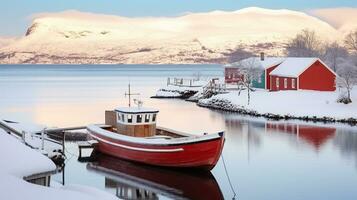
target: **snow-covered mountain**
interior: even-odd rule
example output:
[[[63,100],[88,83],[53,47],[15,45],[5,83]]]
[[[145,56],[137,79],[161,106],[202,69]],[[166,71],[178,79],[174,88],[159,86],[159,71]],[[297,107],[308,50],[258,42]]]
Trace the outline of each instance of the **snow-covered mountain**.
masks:
[[[286,41],[305,28],[314,30],[323,38],[329,40],[338,38],[341,34],[337,29],[319,18],[300,12],[288,10],[272,10],[252,7],[230,12],[222,11],[216,11],[204,13],[192,13],[176,17],[148,17],[134,18],[69,11],[57,13],[36,15],[25,36],[0,49],[0,63],[223,63],[235,56],[235,51],[238,47],[253,51],[257,53],[261,51],[275,55],[281,53]]]
[[[16,38],[14,37],[0,37],[0,48],[1,48],[10,44],[14,42],[15,42]]]

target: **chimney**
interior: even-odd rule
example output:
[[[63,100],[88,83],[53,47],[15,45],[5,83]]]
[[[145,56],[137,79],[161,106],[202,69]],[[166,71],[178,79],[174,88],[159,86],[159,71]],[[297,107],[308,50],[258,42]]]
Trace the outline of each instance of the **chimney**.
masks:
[[[264,52],[261,52],[260,55],[260,60],[263,61],[265,60],[265,57]]]

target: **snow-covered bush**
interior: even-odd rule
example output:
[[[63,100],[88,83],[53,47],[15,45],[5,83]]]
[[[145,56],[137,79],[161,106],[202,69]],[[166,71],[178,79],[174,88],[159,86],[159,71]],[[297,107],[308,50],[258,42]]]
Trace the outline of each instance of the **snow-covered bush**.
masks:
[[[348,98],[347,93],[341,93],[338,98],[337,101],[339,103],[341,103],[348,104],[352,102],[350,98]]]

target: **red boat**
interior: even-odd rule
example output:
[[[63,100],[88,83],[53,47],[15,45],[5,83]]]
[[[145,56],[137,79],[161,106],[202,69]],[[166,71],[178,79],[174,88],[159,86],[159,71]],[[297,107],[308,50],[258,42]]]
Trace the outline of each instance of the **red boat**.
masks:
[[[120,158],[152,165],[169,167],[186,168],[198,168],[206,170],[211,170],[216,164],[220,157],[224,143],[224,132],[215,133],[213,134],[191,135],[166,128],[156,127],[156,123],[157,115],[159,111],[155,109],[145,108],[139,107],[132,107],[118,108],[112,111],[106,111],[105,120],[107,127],[103,128],[97,125],[90,125],[86,127],[92,138],[99,141],[95,148],[97,151]]]

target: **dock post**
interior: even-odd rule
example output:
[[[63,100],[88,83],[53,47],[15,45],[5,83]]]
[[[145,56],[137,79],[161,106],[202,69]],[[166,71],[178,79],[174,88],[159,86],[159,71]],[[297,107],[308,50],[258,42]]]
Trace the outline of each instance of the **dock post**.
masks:
[[[44,150],[44,139],[45,129],[47,128],[44,128],[41,133],[41,150]]]
[[[62,131],[62,151],[65,156],[65,131]]]

